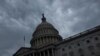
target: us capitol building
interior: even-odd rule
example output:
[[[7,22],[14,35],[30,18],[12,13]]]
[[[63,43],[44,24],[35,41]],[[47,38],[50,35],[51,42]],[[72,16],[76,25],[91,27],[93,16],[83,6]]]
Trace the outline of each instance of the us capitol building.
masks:
[[[44,15],[42,15],[42,21],[37,27],[35,31],[33,32],[31,42],[30,40],[31,47],[27,48],[29,47],[21,47],[17,52],[12,55],[15,56],[100,56],[100,26],[97,26],[88,30],[85,31],[77,34],[73,36],[69,37],[65,39],[62,38],[59,34],[59,33],[55,27],[46,21],[46,17],[45,19]]]

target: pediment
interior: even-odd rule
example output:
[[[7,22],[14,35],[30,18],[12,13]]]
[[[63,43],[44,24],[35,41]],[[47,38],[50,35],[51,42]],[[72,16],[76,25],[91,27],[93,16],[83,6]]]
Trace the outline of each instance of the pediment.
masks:
[[[22,47],[13,55],[18,55],[26,52],[31,50],[31,48]]]

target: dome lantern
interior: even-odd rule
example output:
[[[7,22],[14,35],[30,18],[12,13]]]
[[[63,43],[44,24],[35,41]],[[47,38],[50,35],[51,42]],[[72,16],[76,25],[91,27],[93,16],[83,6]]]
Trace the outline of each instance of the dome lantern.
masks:
[[[46,22],[46,17],[45,19],[44,14],[42,14],[42,22]]]

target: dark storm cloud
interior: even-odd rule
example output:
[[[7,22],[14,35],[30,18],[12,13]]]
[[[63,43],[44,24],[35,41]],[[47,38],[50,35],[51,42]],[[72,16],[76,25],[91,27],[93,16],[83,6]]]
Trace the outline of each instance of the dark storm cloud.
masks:
[[[85,0],[62,0],[64,1],[59,1],[61,2],[60,5],[58,3],[57,5],[59,5],[56,12],[57,12],[59,16],[54,17],[58,19],[56,19],[57,22],[59,18],[59,25],[57,26],[60,30],[61,28],[60,32],[62,32],[61,35],[65,37],[69,35],[69,36],[84,30],[87,29],[88,29],[92,27],[96,26],[100,24],[99,20],[100,21],[99,17],[100,19],[100,10],[99,12],[100,8],[100,3],[99,5],[100,1],[98,0],[87,0],[89,1]],[[63,31],[66,30],[68,32]],[[58,27],[61,26],[62,28]],[[60,22],[61,20],[61,24]],[[65,29],[63,30],[61,29]]]
[[[99,21],[100,21],[99,17],[100,18],[100,11],[99,10],[100,10],[100,7],[99,6],[100,6],[99,2],[100,3],[100,1],[99,0],[91,0],[91,1],[89,0],[87,1],[88,0],[80,1],[75,3],[76,5],[72,6],[73,10],[75,10],[75,13],[76,15],[75,15],[77,18],[79,18],[80,21],[77,23],[72,28],[73,28],[73,31],[81,31],[81,30],[84,30],[88,28],[94,27],[94,26],[99,25],[100,23]],[[75,9],[74,7],[76,7]],[[77,6],[76,5],[77,5]],[[79,5],[79,6],[78,6]],[[77,25],[77,26],[76,26]],[[80,28],[80,29],[79,29]]]
[[[15,52],[21,47],[24,46],[23,41],[24,43],[23,39],[25,35],[26,39],[26,46],[30,46],[29,43],[30,39],[32,38],[31,35],[35,29],[37,25],[41,22],[40,17],[41,19],[41,14],[44,12],[48,22],[49,22],[54,25],[55,28],[57,28],[61,36],[62,34],[63,38],[67,38],[69,36],[73,35],[77,33],[85,30],[91,28],[100,24],[100,10],[99,12],[100,8],[100,0],[0,0],[0,45],[1,43],[0,48],[0,56],[10,56]]]

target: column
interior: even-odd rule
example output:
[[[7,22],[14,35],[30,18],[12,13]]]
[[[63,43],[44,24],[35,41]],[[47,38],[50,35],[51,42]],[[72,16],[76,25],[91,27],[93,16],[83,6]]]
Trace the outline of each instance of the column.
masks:
[[[40,37],[40,45],[42,45],[42,39]]]
[[[54,56],[54,50],[52,49],[51,48],[52,52],[52,56]]]
[[[45,50],[43,53],[43,56],[45,56]]]
[[[38,56],[41,56],[41,52],[39,53],[40,55]]]
[[[43,43],[43,38],[41,38],[41,47]]]
[[[31,55],[35,56],[34,53]]]
[[[56,42],[56,37],[54,35],[54,42]]]
[[[49,39],[51,37],[47,37],[47,44],[50,42]]]
[[[40,44],[40,39],[38,37],[38,47]]]
[[[50,37],[50,41],[52,44],[52,37]]]
[[[37,47],[37,38],[35,41],[35,47]]]
[[[44,43],[44,37],[42,39],[43,41],[43,45]]]
[[[54,39],[53,35],[51,39],[52,43],[53,43]]]
[[[55,42],[55,37],[53,35],[53,42]]]
[[[40,47],[41,43],[41,39],[39,37],[38,41],[40,42],[38,43]]]
[[[35,46],[35,40],[33,43],[33,46]]]
[[[46,42],[46,38],[44,36],[44,45]]]
[[[45,38],[46,42],[45,40],[46,43],[46,45],[48,41],[46,36]]]
[[[37,39],[37,48],[39,44],[39,39]]]
[[[38,56],[38,53],[36,53],[36,56]]]
[[[48,43],[50,43],[50,36],[48,39]]]
[[[36,56],[36,53],[34,53],[34,56]]]
[[[50,56],[49,50],[47,50],[47,55]]]

